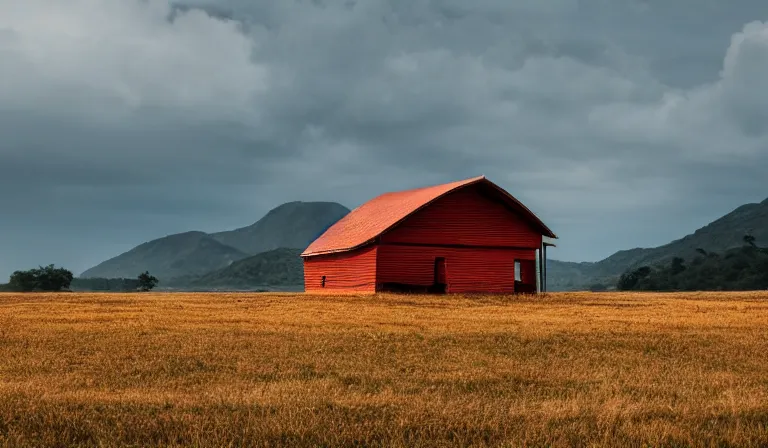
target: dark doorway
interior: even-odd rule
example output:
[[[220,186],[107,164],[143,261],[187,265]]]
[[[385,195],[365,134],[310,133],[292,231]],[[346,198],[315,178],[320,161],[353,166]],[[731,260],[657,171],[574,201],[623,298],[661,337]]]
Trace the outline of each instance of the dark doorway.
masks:
[[[446,273],[446,263],[445,258],[441,257],[436,257],[434,265],[434,275],[433,284],[431,288],[430,287],[430,292],[437,293],[446,293],[447,286]]]
[[[447,281],[446,260],[442,257],[437,257],[434,261],[434,269],[433,282],[431,285],[423,284],[419,285],[393,282],[388,282],[382,283],[377,286],[377,291],[401,293],[426,294],[445,294],[447,291]]]
[[[515,288],[515,293],[536,293],[535,274],[535,261],[529,260],[515,260],[514,268]]]

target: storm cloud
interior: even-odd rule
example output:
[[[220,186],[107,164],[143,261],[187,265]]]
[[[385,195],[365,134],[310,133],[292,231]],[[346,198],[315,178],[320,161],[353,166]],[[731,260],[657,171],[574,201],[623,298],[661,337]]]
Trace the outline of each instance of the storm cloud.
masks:
[[[167,1],[159,0],[0,0],[0,279],[17,269],[55,262],[78,272],[147,240],[186,230],[218,231],[250,224],[271,208],[289,200],[332,200],[353,207],[382,192],[486,174],[529,206],[561,237],[554,258],[577,261],[598,260],[620,249],[662,244],[692,231],[743,203],[768,198],[768,6],[764,1],[558,0],[554,1],[462,0]]]

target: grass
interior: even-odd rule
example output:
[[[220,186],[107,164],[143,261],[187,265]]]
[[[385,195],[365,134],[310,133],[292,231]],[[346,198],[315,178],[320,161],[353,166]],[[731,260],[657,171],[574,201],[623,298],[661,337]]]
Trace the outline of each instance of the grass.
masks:
[[[425,296],[319,297],[285,294],[0,294],[0,447],[119,446],[722,446],[768,446],[768,293],[591,294],[567,293],[536,297],[431,297]]]

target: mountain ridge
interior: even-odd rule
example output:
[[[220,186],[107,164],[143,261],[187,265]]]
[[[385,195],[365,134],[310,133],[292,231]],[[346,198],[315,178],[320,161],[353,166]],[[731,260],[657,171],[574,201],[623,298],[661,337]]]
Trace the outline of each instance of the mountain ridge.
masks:
[[[221,243],[238,249],[252,255],[280,248],[305,248],[316,238],[331,225],[351,211],[343,205],[333,202],[314,202],[292,201],[278,206],[272,209],[252,225],[228,231],[218,232],[209,235]],[[270,238],[260,237],[264,234],[275,235]]]
[[[691,259],[696,255],[698,249],[709,251],[720,252],[742,246],[744,234],[750,234],[760,241],[768,242],[768,198],[762,202],[743,204],[730,212],[687,235],[663,245],[651,248],[636,248],[618,251],[605,259],[595,262],[565,262],[557,260],[548,260],[548,285],[551,290],[587,289],[593,284],[614,284],[618,277],[628,269],[635,268],[645,265],[654,265],[668,262],[675,257]]]
[[[143,243],[126,252],[105,261],[81,273],[79,278],[133,278],[147,270],[160,277],[167,278],[188,274],[197,275],[223,267],[237,260],[247,257],[246,253],[220,243],[204,232],[198,231],[190,231],[177,234],[173,234]]]
[[[281,285],[304,285],[303,263],[300,255],[303,249],[289,248],[279,248],[274,250],[263,252],[247,258],[239,260],[224,268],[211,272],[189,282],[189,286],[235,288],[248,288]]]
[[[292,201],[273,208],[252,225],[227,231],[210,233],[195,231],[174,234],[144,243],[83,273],[79,277],[134,277],[145,269],[162,279],[186,278],[191,281],[225,269],[238,262],[259,254],[284,249],[302,249],[329,227],[348,213],[349,209],[338,203]],[[761,202],[745,204],[687,235],[660,246],[648,248],[638,247],[619,251],[598,262],[566,262],[553,259],[548,260],[548,287],[551,291],[588,289],[593,285],[613,286],[624,271],[644,265],[657,265],[669,262],[674,257],[690,259],[696,255],[698,249],[720,252],[743,245],[743,236],[750,233],[760,242],[768,242],[768,197]],[[270,254],[272,262],[284,263],[287,252]],[[264,260],[256,259],[251,262],[259,265]],[[230,274],[220,273],[224,277]]]
[[[207,233],[199,231],[191,231],[168,235],[141,244],[128,251],[107,260],[81,273],[79,278],[132,278],[147,270],[162,281],[181,278],[193,278],[225,268],[235,262],[260,253],[280,248],[305,249],[311,241],[349,212],[348,208],[333,202],[313,202],[293,201],[275,207],[254,223],[248,226],[223,232]]]

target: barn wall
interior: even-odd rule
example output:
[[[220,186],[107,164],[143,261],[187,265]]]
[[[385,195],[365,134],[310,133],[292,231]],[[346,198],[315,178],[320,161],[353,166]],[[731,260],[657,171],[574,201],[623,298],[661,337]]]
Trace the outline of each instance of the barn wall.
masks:
[[[435,258],[444,257],[446,261],[447,292],[457,293],[472,292],[514,293],[514,260],[535,260],[535,250],[486,249],[400,245],[382,245],[378,247],[377,259],[377,284],[396,283],[427,286],[433,284]],[[532,278],[535,286],[535,277]]]
[[[450,193],[412,215],[396,227],[380,236],[383,243],[391,242],[444,245],[495,246],[526,248],[538,248],[542,244],[541,232],[534,229],[517,214],[498,201],[483,194],[480,186],[472,186]]]
[[[309,293],[363,292],[375,293],[376,278],[377,246],[369,246],[355,251],[336,254],[313,256],[304,259],[305,291]],[[322,287],[322,276],[326,276],[325,288]]]

